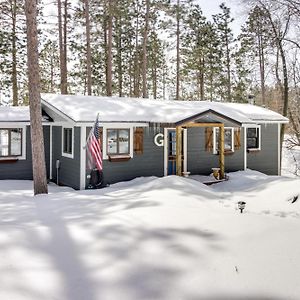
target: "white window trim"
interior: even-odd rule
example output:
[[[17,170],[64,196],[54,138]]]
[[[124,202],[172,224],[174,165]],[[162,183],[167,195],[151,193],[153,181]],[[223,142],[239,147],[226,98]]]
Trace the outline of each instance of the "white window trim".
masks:
[[[132,159],[133,157],[133,138],[134,130],[133,132],[134,126],[130,126],[127,124],[123,124],[117,123],[115,124],[103,124],[103,142],[102,140],[103,146],[102,144],[103,158],[104,160],[108,160],[109,158],[108,154],[107,153],[107,129],[128,129],[130,137],[129,138],[129,155]]]
[[[16,159],[21,160],[26,160],[26,144],[27,130],[26,125],[19,125],[15,124],[13,125],[9,124],[8,126],[3,126],[1,123],[0,128],[1,129],[11,129],[18,128],[22,129],[22,155],[20,156],[13,156],[1,157],[0,160]]]
[[[61,142],[62,156],[64,157],[73,159],[74,157],[74,127],[72,126],[62,126],[61,137]],[[67,153],[64,152],[64,129],[71,129],[72,131],[72,152],[71,154]]]
[[[261,149],[261,125],[251,125],[249,126],[250,125],[246,126],[246,131],[245,138],[246,144],[245,142],[246,147],[246,151],[260,151]],[[259,136],[258,140],[259,146],[256,148],[252,148],[248,149],[247,142],[247,133],[248,129],[252,129],[253,128],[259,129]]]
[[[220,128],[218,127],[213,127],[213,154],[218,154],[217,143],[217,130]],[[231,150],[228,151],[234,152],[234,127],[224,127],[224,130],[226,130],[230,129],[231,131],[232,137],[232,141]]]

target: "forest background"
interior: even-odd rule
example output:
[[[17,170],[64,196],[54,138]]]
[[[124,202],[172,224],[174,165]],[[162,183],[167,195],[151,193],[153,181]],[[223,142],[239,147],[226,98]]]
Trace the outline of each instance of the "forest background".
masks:
[[[39,54],[41,85],[41,93],[83,94],[92,95],[121,96],[182,100],[202,100],[232,102],[253,102],[277,111],[290,118],[290,129],[295,135],[298,145],[300,141],[300,96],[300,38],[299,34],[300,0],[252,0],[236,1],[244,20],[239,32],[234,28],[231,10],[224,2],[220,4],[218,13],[205,17],[198,0],[184,0],[38,0]],[[28,91],[25,14],[22,0],[0,0],[0,105],[28,105]]]

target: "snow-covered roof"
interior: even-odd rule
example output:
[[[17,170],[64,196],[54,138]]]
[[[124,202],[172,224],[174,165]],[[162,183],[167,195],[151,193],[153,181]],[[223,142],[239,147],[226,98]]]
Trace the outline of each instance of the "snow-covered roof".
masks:
[[[17,107],[1,106],[0,107],[0,122],[29,122],[30,120],[30,118],[29,107],[21,106]]]
[[[248,104],[226,103],[202,101],[177,101],[155,100],[136,98],[104,97],[69,95],[47,94],[42,94],[42,103],[49,108],[51,108],[68,118],[76,122],[93,122],[98,112],[102,122],[140,122],[163,123],[176,123],[181,121],[211,110],[226,117],[241,123],[272,122],[287,122],[288,119],[273,111],[260,107]]]
[[[66,117],[71,119],[76,122],[93,122],[98,112],[102,122],[142,122],[165,123],[176,123],[194,116],[211,110],[223,115],[240,123],[252,123],[268,121],[277,122],[287,122],[288,119],[273,111],[261,107],[248,104],[227,103],[200,101],[176,101],[154,100],[135,98],[101,97],[85,96],[42,94],[42,101],[47,107],[58,111]],[[22,106],[20,107],[0,107],[0,122],[30,122],[29,108]]]

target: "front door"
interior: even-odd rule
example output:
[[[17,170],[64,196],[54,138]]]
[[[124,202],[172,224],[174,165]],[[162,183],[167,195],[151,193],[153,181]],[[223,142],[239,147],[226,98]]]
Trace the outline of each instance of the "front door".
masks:
[[[172,128],[165,129],[165,175],[176,175],[176,130]],[[183,130],[182,147],[182,171],[186,171],[185,161],[186,153],[186,129]]]

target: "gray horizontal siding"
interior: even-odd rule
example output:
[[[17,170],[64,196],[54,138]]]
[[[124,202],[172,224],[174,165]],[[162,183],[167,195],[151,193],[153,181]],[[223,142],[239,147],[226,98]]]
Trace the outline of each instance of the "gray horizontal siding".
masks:
[[[19,160],[15,162],[10,163],[0,162],[0,180],[7,179],[28,180],[32,180],[33,176],[32,171],[32,155],[31,144],[30,127],[26,126],[26,160]],[[49,148],[50,138],[50,133],[49,126],[44,126],[43,129],[44,136],[45,152],[45,156],[47,171],[47,175],[49,179],[49,166],[50,152]]]
[[[74,127],[74,158],[70,158],[62,156],[62,126],[53,126],[53,132],[52,134],[53,138],[52,149],[53,147],[52,174],[52,181],[57,182],[56,160],[60,160],[60,167],[58,173],[58,184],[63,185],[69,186],[75,189],[80,189],[80,127]]]
[[[159,147],[154,144],[154,136],[158,133],[163,131],[163,129],[157,129],[145,128],[144,133],[143,154],[138,155],[134,153],[133,156],[130,160],[121,162],[111,162],[105,159],[103,163],[103,168],[104,184],[110,184],[122,181],[125,181],[133,179],[137,177],[146,176],[156,176],[160,177],[164,175],[164,147]],[[87,169],[87,176],[91,171]],[[88,186],[89,179],[85,180]],[[87,134],[88,134],[90,129],[87,129]]]
[[[211,152],[205,150],[205,128],[188,128],[187,133],[187,170],[193,174],[200,174],[207,175],[211,173],[213,167],[219,167],[219,155],[214,154]],[[244,169],[244,150],[243,146],[239,150],[235,150],[235,152],[229,155],[225,155],[225,171],[228,172],[236,171]],[[243,134],[241,130],[241,140],[242,146],[243,144]]]
[[[247,154],[247,168],[259,171],[264,173],[268,175],[278,175],[278,124],[262,124],[261,127],[261,150],[257,152],[251,152]]]

